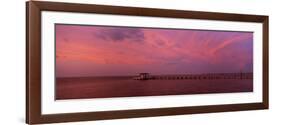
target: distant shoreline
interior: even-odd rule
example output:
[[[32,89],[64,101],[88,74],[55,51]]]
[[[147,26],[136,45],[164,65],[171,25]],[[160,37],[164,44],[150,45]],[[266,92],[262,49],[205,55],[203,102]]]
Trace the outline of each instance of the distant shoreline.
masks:
[[[237,74],[241,74],[241,72],[235,72],[231,73],[203,73],[189,74],[191,73],[187,74],[150,74],[153,76],[177,76],[175,75],[181,76],[185,76],[189,75],[192,76],[205,75],[203,76],[208,75],[222,75]],[[139,76],[139,74],[135,74],[137,75],[118,76],[119,75],[111,76],[77,76],[61,77],[56,77],[56,79],[74,78],[131,78]],[[253,74],[253,72],[242,72],[242,74]]]

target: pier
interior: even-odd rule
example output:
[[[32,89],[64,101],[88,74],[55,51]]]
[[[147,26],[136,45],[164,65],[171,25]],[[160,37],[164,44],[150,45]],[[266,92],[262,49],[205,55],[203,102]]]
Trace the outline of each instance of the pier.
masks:
[[[138,80],[194,80],[215,79],[253,79],[253,73],[215,73],[197,74],[185,74],[167,75],[151,75],[148,73],[140,73],[139,76],[134,77],[133,79]]]

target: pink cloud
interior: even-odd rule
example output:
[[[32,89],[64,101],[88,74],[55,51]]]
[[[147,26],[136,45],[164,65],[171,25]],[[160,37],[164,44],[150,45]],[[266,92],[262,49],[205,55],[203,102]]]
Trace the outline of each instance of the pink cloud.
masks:
[[[117,72],[120,68],[124,69],[124,75],[126,75],[132,72],[138,72],[142,71],[153,72],[169,71],[170,73],[195,71],[200,67],[210,67],[205,69],[200,69],[200,72],[212,72],[211,69],[216,69],[216,71],[227,72],[233,72],[252,64],[252,33],[245,32],[229,32],[189,30],[148,29],[140,28],[136,29],[132,28],[127,28],[123,29],[119,27],[115,28],[107,29],[109,27],[87,26],[56,25],[56,62],[59,76],[72,76],[84,74],[98,74],[102,72],[105,74],[111,74]],[[220,65],[233,65],[240,68],[219,69]],[[183,70],[186,68],[179,68],[182,66],[189,67],[189,70]],[[250,71],[252,67],[245,67]],[[125,69],[123,68],[130,67],[130,69]],[[92,71],[88,69],[95,69]]]

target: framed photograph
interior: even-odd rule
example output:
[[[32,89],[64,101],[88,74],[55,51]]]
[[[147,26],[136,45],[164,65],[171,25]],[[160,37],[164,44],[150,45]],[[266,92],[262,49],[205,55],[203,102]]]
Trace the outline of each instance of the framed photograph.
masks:
[[[64,3],[29,1],[26,5],[26,62],[26,122],[31,124],[79,121],[159,116],[217,112],[268,109],[268,16],[259,15],[236,14],[146,8]]]

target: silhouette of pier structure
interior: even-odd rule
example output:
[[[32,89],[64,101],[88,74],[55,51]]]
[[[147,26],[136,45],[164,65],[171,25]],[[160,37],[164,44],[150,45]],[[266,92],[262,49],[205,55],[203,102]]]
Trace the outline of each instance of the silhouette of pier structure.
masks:
[[[185,74],[167,75],[151,75],[148,73],[140,73],[139,75],[133,78],[133,79],[138,80],[202,80],[207,79],[205,80],[220,79],[253,79],[253,73],[215,73],[197,74]]]

